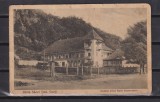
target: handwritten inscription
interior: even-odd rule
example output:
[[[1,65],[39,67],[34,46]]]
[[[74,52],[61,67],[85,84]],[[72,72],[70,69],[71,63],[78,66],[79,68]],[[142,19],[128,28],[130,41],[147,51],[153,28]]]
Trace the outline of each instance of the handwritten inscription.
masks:
[[[55,90],[23,90],[25,91],[21,91],[25,94],[52,94],[50,93],[55,94],[58,92]]]

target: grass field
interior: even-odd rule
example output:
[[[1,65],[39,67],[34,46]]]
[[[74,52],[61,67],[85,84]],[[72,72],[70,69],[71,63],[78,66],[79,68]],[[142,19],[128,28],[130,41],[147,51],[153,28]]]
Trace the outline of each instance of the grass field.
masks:
[[[16,70],[15,77],[15,89],[22,90],[30,90],[35,89],[39,90],[48,89],[143,89],[147,88],[147,79],[146,74],[141,75],[137,74],[116,74],[102,75],[96,76],[98,75],[88,76],[82,76],[84,77],[75,76],[71,75],[69,76],[62,74],[57,74],[56,77],[50,77],[49,71],[43,71],[35,69],[26,69],[26,68],[24,69]]]

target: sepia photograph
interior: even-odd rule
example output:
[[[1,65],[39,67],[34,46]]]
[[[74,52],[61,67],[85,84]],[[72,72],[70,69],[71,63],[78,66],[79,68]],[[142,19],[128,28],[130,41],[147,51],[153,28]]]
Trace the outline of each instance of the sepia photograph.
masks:
[[[9,15],[9,30],[10,36],[9,41],[10,67],[10,94],[13,95],[23,96],[28,95],[60,96],[95,95],[93,96],[102,95],[150,95],[151,93],[152,82],[151,74],[152,70],[151,63],[151,10],[149,4],[71,4],[66,5],[14,5],[10,6]]]

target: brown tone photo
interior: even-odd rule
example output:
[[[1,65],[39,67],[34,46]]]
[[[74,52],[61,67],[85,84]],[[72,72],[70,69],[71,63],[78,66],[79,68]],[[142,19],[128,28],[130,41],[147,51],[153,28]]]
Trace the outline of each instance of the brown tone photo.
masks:
[[[11,95],[62,95],[66,96],[75,95],[145,95],[150,95],[151,91],[151,20],[150,6],[147,4],[89,4],[87,5],[16,5],[10,6],[10,27],[9,25],[10,33],[10,89]]]

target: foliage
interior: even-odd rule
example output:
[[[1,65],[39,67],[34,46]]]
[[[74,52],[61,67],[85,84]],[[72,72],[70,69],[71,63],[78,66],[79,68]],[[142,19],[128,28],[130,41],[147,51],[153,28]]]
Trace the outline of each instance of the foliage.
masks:
[[[147,60],[147,34],[146,21],[142,21],[140,22],[139,22],[131,27],[128,28],[128,36],[122,43],[122,49],[123,49],[125,53],[125,57],[128,59],[132,59],[136,61],[137,63],[141,64],[145,64]]]
[[[97,28],[91,27],[93,26],[89,24],[80,18],[74,17],[65,17],[61,18],[50,14],[46,14],[46,13],[40,10],[34,9],[25,9],[23,10],[15,10],[14,18],[15,18],[14,26],[15,38],[14,42],[16,46],[15,49],[16,50],[20,48],[18,47],[22,47],[24,48],[29,50],[27,51],[31,51],[40,52],[53,43],[58,40],[63,39],[78,37],[81,37],[87,35],[89,31],[93,29],[94,28],[102,38],[104,38],[105,44],[114,49],[120,46],[120,41],[119,37],[116,36],[111,34],[106,33]],[[25,58],[22,54],[16,53],[19,56]],[[29,57],[33,58],[33,56],[27,56],[27,60]]]

